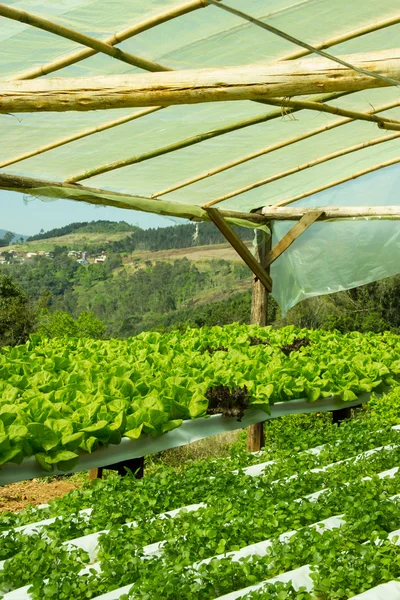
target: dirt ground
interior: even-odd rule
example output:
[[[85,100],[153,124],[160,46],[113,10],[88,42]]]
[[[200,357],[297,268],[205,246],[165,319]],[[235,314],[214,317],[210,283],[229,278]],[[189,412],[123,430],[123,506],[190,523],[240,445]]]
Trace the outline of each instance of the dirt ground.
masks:
[[[89,471],[84,471],[70,476],[28,480],[6,485],[0,488],[0,512],[5,511],[17,512],[29,505],[35,506],[46,503],[55,498],[60,497],[68,492],[81,486],[89,480]],[[206,438],[184,446],[175,448],[146,457],[145,466],[145,474],[150,474],[157,468],[163,465],[180,469],[185,463],[200,459],[211,458],[227,455],[232,444],[237,441],[241,429]],[[106,478],[111,472],[106,471],[104,475]]]
[[[42,480],[35,479],[15,483],[4,486],[0,488],[0,511],[10,511],[15,512],[23,509],[28,505],[36,506],[45,503],[54,498],[63,496],[65,493],[82,485],[82,478],[73,477],[73,478]]]

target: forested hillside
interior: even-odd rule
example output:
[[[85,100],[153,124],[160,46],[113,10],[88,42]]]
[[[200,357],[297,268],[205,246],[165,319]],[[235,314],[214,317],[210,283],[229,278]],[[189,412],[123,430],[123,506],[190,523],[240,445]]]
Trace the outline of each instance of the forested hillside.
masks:
[[[239,262],[233,262],[213,260],[194,263],[184,259],[161,262],[136,264],[134,269],[122,266],[120,255],[109,255],[103,264],[81,265],[65,251],[60,251],[53,258],[37,257],[23,264],[13,263],[1,266],[0,272],[12,276],[35,302],[51,311],[62,310],[77,318],[81,311],[89,311],[106,324],[108,336],[126,337],[152,327],[166,327],[172,324],[178,325],[183,322],[193,323],[199,309],[205,323],[209,320],[202,307],[218,300],[221,322],[229,322],[234,315],[228,306],[225,315],[222,305],[233,294],[250,288],[251,275],[247,267]],[[241,305],[236,320],[245,320],[249,314],[249,302],[246,313]]]
[[[65,236],[74,233],[105,233],[132,232],[140,229],[138,227],[127,223],[123,221],[117,222],[98,220],[99,221],[85,222],[76,222],[60,228],[56,228],[46,231],[42,230],[39,234],[34,235],[27,238],[28,242],[48,239]]]
[[[24,262],[7,252],[7,263],[0,265],[0,275],[11,276],[30,300],[30,308],[37,314],[36,327],[50,333],[86,334],[88,330],[107,337],[127,337],[149,329],[160,330],[208,325],[221,325],[232,322],[249,322],[250,316],[252,274],[240,260],[233,260],[235,253],[227,254],[226,247],[216,245],[223,240],[218,230],[211,223],[189,224],[157,229],[129,231],[130,224],[101,222],[79,223],[63,228],[64,232],[50,254],[34,256]],[[283,319],[272,297],[269,306],[269,322],[279,325],[293,324],[302,327],[316,327],[328,329],[371,331],[400,331],[400,275],[392,278],[341,293],[311,299],[298,305]],[[68,256],[68,245],[63,243],[65,236],[88,230],[88,239],[97,240],[99,232],[119,231],[128,228],[127,235],[106,245],[106,261],[97,264],[93,263],[94,252],[105,250],[103,246],[90,246],[91,264],[80,264],[75,256]],[[252,230],[239,229],[240,235],[248,242],[252,237]],[[55,235],[54,230],[40,236]],[[40,240],[33,242],[37,251]],[[89,313],[97,321],[90,322]],[[228,260],[215,258],[224,255]]]
[[[62,238],[74,234],[93,234],[102,233],[106,234],[125,233],[132,233],[117,240],[110,240],[106,245],[104,239],[100,244],[94,240],[90,245],[92,252],[99,252],[106,247],[108,251],[120,253],[130,253],[136,250],[144,250],[155,251],[184,248],[216,244],[220,244],[226,241],[216,227],[211,223],[204,222],[197,225],[190,223],[161,228],[152,228],[145,230],[125,222],[96,221],[89,223],[74,223],[64,227],[43,232],[28,238],[27,242],[35,242],[60,238],[59,243],[64,243]],[[248,241],[252,240],[254,234],[251,229],[236,227],[235,229],[242,239]]]

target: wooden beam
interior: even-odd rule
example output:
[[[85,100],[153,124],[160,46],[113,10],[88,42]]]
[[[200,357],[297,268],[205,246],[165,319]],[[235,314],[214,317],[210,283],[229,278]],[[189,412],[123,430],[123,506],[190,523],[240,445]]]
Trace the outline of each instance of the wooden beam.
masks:
[[[101,189],[75,184],[47,180],[37,179],[10,174],[0,173],[0,189],[57,199],[60,198],[98,205],[111,206],[150,213],[173,216],[177,216],[195,221],[209,221],[210,219],[206,211],[199,206],[172,202],[165,202],[142,196],[120,193],[110,190]],[[236,220],[240,219],[256,225],[264,225],[268,220],[260,214],[235,211],[218,211],[226,219]]]
[[[211,220],[212,220],[224,236],[249,267],[257,278],[259,279],[268,292],[272,290],[272,281],[269,275],[251,253],[243,242],[236,233],[225,220],[221,213],[217,209],[207,208],[206,211]]]
[[[211,69],[173,71],[127,75],[115,75],[85,78],[12,81],[2,81],[0,85],[0,112],[80,111],[147,106],[153,106],[239,100],[259,100],[297,95],[316,94],[320,92],[351,91],[387,86],[386,82],[345,69],[326,59],[307,58],[296,61],[289,61],[264,65],[252,65]],[[400,79],[400,49],[358,54],[347,57],[351,62]]]
[[[268,322],[268,291],[262,284],[258,278],[255,278],[252,284],[252,299],[250,323],[262,326],[266,326]],[[254,257],[270,276],[268,264],[266,262],[266,257],[271,249],[272,241],[272,233],[268,236],[263,229],[259,229],[255,230],[257,243]],[[253,426],[257,428],[257,424]]]
[[[310,211],[306,214],[302,216],[298,223],[295,224],[283,237],[268,254],[265,259],[265,265],[269,266],[291,246],[296,239],[323,215],[323,211],[316,210],[314,211]]]
[[[251,324],[256,324],[260,326],[266,326],[268,323],[268,305],[269,295],[266,289],[256,277],[252,285],[252,294],[251,315],[250,320]],[[250,426],[247,429],[246,451],[250,452],[258,452],[265,445],[264,422],[260,422]],[[257,229],[256,234],[257,245],[256,245],[255,258],[270,276],[268,265],[266,263],[266,257],[271,248],[272,235],[267,235],[263,230]]]
[[[362,206],[338,207],[332,206],[307,208],[301,207],[292,208],[267,206],[263,208],[261,212],[267,219],[276,220],[300,220],[307,216],[316,212],[321,213],[317,220],[323,221],[335,219],[373,218],[376,219],[400,219],[400,205],[394,206]]]

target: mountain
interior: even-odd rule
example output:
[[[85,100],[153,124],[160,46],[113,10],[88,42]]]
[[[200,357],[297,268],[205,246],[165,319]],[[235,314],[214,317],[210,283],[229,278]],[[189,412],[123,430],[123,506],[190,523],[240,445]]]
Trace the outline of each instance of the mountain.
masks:
[[[213,223],[205,222],[194,224],[181,224],[168,227],[144,230],[124,222],[93,221],[89,223],[73,223],[62,228],[52,230],[28,237],[24,244],[14,247],[18,252],[39,251],[54,251],[56,247],[63,246],[69,250],[88,251],[93,254],[100,253],[104,250],[118,254],[128,254],[145,251],[155,252],[217,245],[226,243],[225,239]],[[254,233],[252,229],[233,227],[244,242],[249,242],[253,239]]]
[[[22,234],[16,233],[14,233],[14,237],[12,240],[12,242],[16,242],[16,241],[21,239],[25,240],[29,237],[27,236]],[[4,229],[0,229],[0,238],[1,240],[4,236],[9,230]]]
[[[140,229],[138,226],[128,224],[124,221],[116,222],[104,220],[97,220],[99,221],[85,222],[75,222],[60,228],[56,228],[45,232],[43,230],[38,234],[29,237],[27,241],[36,241],[61,237],[77,233],[83,234],[84,233],[106,233],[110,234],[126,232],[134,232]]]

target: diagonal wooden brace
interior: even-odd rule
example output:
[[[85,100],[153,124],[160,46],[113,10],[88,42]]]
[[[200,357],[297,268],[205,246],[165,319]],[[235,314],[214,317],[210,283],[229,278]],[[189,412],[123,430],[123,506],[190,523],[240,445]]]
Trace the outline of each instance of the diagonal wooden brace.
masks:
[[[225,220],[218,209],[204,207],[210,218],[219,229],[223,235],[245,262],[259,280],[269,292],[272,290],[272,280],[262,265],[258,262],[235,232]]]
[[[265,265],[268,266],[272,264],[293,242],[317,220],[324,214],[323,211],[311,211],[304,215],[287,233],[266,256]]]

